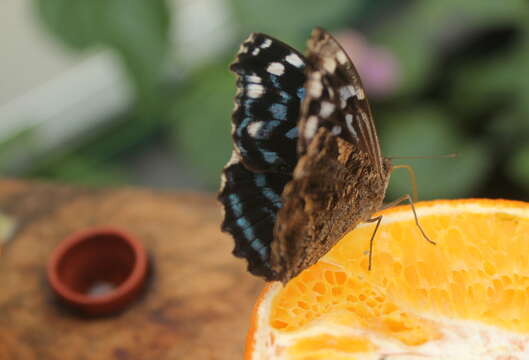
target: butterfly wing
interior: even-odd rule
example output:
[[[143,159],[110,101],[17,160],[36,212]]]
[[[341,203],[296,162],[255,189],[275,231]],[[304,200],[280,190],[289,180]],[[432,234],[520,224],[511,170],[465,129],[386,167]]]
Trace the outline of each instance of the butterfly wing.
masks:
[[[235,107],[232,118],[234,151],[231,159],[224,169],[219,200],[224,206],[225,216],[222,226],[222,230],[231,234],[235,240],[234,255],[248,259],[248,269],[252,274],[264,277],[269,281],[277,278],[269,263],[270,250],[277,213],[282,204],[281,194],[285,185],[291,178],[291,174],[298,159],[296,149],[298,136],[297,127],[301,101],[304,97],[305,69],[305,60],[303,56],[287,45],[267,35],[256,33],[244,41],[231,68],[237,74],[237,93],[235,99]]]
[[[373,212],[380,208],[389,176],[389,163],[381,158],[379,145],[369,107],[358,76],[352,64],[336,41],[326,31],[315,29],[308,45],[305,89],[306,94],[300,111],[298,149],[299,159],[294,171],[292,180],[283,189],[284,206],[279,210],[275,227],[270,262],[279,279],[286,282],[325,255],[341,237],[359,223],[368,220]]]
[[[272,172],[291,173],[297,161],[296,145],[297,141],[297,123],[299,118],[300,104],[304,96],[305,70],[305,58],[292,48],[276,39],[260,33],[253,33],[242,44],[235,61],[231,66],[231,70],[237,74],[237,93],[235,99],[235,108],[232,118],[234,149],[240,154],[242,162],[247,168],[257,172]]]
[[[299,126],[300,132],[299,150],[302,154],[318,128],[322,126],[327,128],[340,137],[358,146],[359,150],[366,153],[377,171],[382,177],[384,173],[382,156],[375,126],[367,98],[359,76],[353,64],[337,41],[329,33],[317,27],[313,32],[308,43],[307,59],[311,66],[307,69],[306,98],[303,103],[302,115]]]
[[[224,206],[225,214],[222,230],[230,233],[235,239],[234,255],[248,259],[248,271],[269,280],[281,280],[285,282],[318,260],[349,229],[368,217],[382,202],[387,176],[387,166],[382,164],[379,145],[371,115],[358,75],[341,48],[329,34],[316,28],[309,43],[308,59],[283,43],[263,34],[252,34],[243,44],[231,69],[237,74],[237,92],[232,120],[234,149],[231,160],[224,169],[219,199]]]

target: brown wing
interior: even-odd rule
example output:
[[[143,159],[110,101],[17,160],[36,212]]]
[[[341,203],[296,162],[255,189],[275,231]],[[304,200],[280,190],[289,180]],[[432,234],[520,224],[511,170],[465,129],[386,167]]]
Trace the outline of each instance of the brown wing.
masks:
[[[373,212],[379,209],[383,200],[389,174],[390,164],[385,162],[382,178],[378,175],[366,153],[358,150],[357,146],[333,134],[327,128],[319,128],[305,152],[300,158],[294,171],[293,178],[284,188],[282,196],[284,206],[279,210],[274,230],[274,240],[271,245],[271,266],[280,281],[286,282],[308,267],[315,263],[334,246],[339,239],[359,223],[368,220]]]
[[[286,282],[317,261],[348,231],[355,227],[358,223],[369,219],[372,213],[380,208],[388,181],[390,164],[382,159],[376,132],[367,100],[357,72],[341,47],[328,33],[320,29],[314,29],[308,45],[305,90],[305,96],[300,111],[298,147],[299,159],[294,170],[293,179],[286,185],[282,195],[284,205],[279,211],[274,230],[274,240],[271,245],[271,265],[280,280]]]
[[[367,98],[359,76],[353,64],[337,41],[327,32],[317,27],[313,32],[308,43],[307,58],[309,65],[306,70],[307,81],[305,85],[306,95],[302,105],[300,120],[298,125],[300,137],[298,144],[298,149],[302,154],[306,149],[308,144],[315,134],[316,129],[322,126],[328,128],[333,133],[358,146],[359,150],[364,151],[381,177],[384,173],[382,156],[376,130]]]

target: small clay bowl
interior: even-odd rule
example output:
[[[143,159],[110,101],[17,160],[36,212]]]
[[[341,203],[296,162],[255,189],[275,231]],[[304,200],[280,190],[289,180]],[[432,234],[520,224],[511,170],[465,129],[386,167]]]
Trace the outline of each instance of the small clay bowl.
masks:
[[[142,245],[132,236],[122,231],[110,228],[95,228],[75,233],[64,240],[53,251],[49,260],[47,268],[48,281],[54,291],[66,304],[79,310],[85,315],[94,316],[109,315],[121,311],[139,295],[146,278],[148,261],[146,252]]]

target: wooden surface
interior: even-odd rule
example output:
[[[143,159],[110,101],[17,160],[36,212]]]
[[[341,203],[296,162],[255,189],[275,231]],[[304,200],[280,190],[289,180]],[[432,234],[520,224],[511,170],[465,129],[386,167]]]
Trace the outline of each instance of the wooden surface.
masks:
[[[231,256],[233,240],[219,231],[221,216],[219,207],[212,195],[175,193],[133,189],[88,190],[64,186],[3,180],[0,184],[0,212],[14,217],[18,228],[0,253],[0,360],[97,359],[133,360],[140,359],[241,359],[251,306],[264,283],[246,273],[244,262]],[[153,266],[148,286],[142,298],[120,315],[103,319],[85,319],[65,309],[58,303],[48,287],[45,276],[45,265],[50,252],[64,237],[77,230],[100,225],[110,225],[124,229],[140,239],[150,254]]]

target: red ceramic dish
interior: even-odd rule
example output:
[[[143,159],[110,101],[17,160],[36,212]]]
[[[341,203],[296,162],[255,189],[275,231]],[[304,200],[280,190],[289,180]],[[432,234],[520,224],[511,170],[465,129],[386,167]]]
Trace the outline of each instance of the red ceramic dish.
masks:
[[[111,228],[95,228],[73,234],[60,243],[51,255],[47,268],[48,281],[56,294],[69,305],[78,309],[86,315],[106,315],[118,312],[125,308],[139,293],[146,278],[148,261],[146,252],[142,245],[132,236],[122,231]]]

